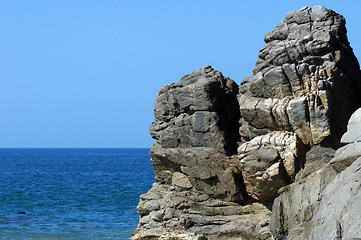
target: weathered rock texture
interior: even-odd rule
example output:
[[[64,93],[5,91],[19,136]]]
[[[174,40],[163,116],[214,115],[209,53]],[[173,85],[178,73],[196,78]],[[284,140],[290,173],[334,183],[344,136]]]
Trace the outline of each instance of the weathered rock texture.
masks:
[[[354,140],[347,145],[337,150],[334,157],[322,168],[303,179],[281,189],[281,195],[275,199],[273,207],[272,216],[271,227],[273,235],[279,239],[361,239],[361,211],[360,207],[361,201],[361,137],[361,127],[358,131],[352,132],[347,132],[344,136],[352,135]],[[361,115],[361,108],[352,116],[347,129],[352,130],[355,124],[361,124],[361,121],[355,122]]]
[[[346,130],[347,122],[351,115],[361,104],[361,73],[359,65],[347,40],[344,18],[331,10],[318,6],[311,8],[303,8],[286,15],[286,20],[278,24],[276,28],[265,36],[266,46],[261,50],[252,76],[244,80],[240,86],[211,67],[206,66],[182,78],[179,82],[163,87],[158,94],[154,109],[155,120],[150,129],[151,135],[156,140],[150,152],[158,183],[147,193],[142,195],[138,208],[140,223],[131,239],[271,239],[269,220],[273,201],[278,196],[274,204],[272,231],[275,237],[295,239],[330,239],[318,237],[324,233],[331,234],[333,220],[323,219],[327,214],[327,204],[334,204],[332,197],[338,190],[350,182],[352,190],[343,196],[352,197],[357,195],[357,169],[360,159],[355,161],[361,150],[361,135],[353,133],[360,128],[360,113],[353,116],[348,127],[349,131],[342,139],[342,143],[351,143],[335,151],[341,146],[340,139]],[[341,215],[350,210],[356,211],[356,202],[350,200],[350,207],[342,208],[347,202],[337,202],[338,211],[331,213],[338,221],[333,230],[346,235],[345,227],[351,227]],[[328,222],[326,228],[319,227],[312,219]],[[356,235],[350,230],[347,236]]]
[[[285,21],[280,22],[274,31],[267,34],[265,38],[266,45],[260,52],[256,66],[253,71],[254,75],[244,80],[241,86],[241,93],[239,98],[242,124],[240,131],[241,137],[246,140],[277,130],[291,131],[296,133],[305,145],[324,145],[334,147],[339,147],[339,140],[346,129],[347,121],[360,102],[359,90],[361,77],[358,63],[348,42],[346,34],[345,20],[342,16],[320,6],[311,8],[307,7],[297,11],[288,13]],[[343,114],[339,114],[339,109],[343,109]]]

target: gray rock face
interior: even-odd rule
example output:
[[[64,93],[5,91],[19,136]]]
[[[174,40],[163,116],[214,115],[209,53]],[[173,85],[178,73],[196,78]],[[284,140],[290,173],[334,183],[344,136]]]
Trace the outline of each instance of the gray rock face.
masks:
[[[157,182],[147,194],[142,195],[138,208],[140,219],[139,225],[131,239],[271,239],[270,225],[274,237],[278,239],[335,239],[360,237],[360,226],[358,205],[361,156],[360,110],[352,116],[342,141],[349,144],[341,148],[340,138],[346,130],[347,122],[353,112],[361,106],[361,70],[347,39],[344,17],[330,10],[318,6],[311,8],[307,7],[287,14],[284,21],[280,22],[265,38],[266,46],[261,49],[252,76],[245,79],[240,86],[208,65],[182,78],[179,82],[165,86],[158,93],[154,111],[155,121],[150,128],[151,135],[156,141],[150,151]],[[270,208],[273,201],[272,224],[269,223],[271,213]],[[353,227],[348,218],[356,223]]]
[[[280,189],[281,195],[275,199],[272,211],[271,226],[272,235],[277,239],[359,239],[361,238],[361,211],[360,207],[361,199],[361,187],[360,183],[361,175],[361,147],[360,142],[353,142],[337,150],[334,157],[320,169],[314,172],[310,175],[292,184]],[[327,155],[326,160],[332,154],[329,150],[320,148],[309,154],[308,156]],[[354,124],[359,111],[358,110],[351,118],[347,129],[353,129],[349,126]],[[356,139],[361,138],[361,132],[357,132]]]
[[[359,181],[361,177],[361,158],[359,158],[336,177],[337,172],[328,165],[317,172],[306,178],[304,182],[297,182],[287,187],[287,191],[283,193],[274,202],[272,213],[271,227],[273,236],[279,239],[347,239],[357,239],[361,238],[361,224],[360,217],[361,211],[359,207],[361,200],[360,184]]]

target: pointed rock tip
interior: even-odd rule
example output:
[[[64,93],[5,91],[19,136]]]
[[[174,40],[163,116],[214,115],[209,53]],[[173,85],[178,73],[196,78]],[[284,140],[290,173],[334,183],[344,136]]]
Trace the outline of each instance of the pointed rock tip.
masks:
[[[201,68],[196,71],[195,71],[190,74],[184,76],[180,79],[180,83],[187,85],[192,84],[198,81],[199,78],[203,76],[204,77],[208,76],[208,74],[214,72],[214,69],[209,65],[207,65]]]
[[[210,72],[214,71],[214,70],[211,65],[207,65],[203,67],[202,66],[201,70],[207,73]]]

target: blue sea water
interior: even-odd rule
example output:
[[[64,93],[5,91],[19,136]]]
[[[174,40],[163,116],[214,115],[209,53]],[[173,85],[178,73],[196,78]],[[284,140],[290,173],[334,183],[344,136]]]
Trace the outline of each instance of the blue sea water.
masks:
[[[154,171],[150,162],[149,149],[0,149],[0,239],[122,239],[129,239],[137,225],[139,218],[136,212],[136,207],[139,201],[139,195],[148,191],[154,181]],[[26,214],[17,214],[24,211]]]

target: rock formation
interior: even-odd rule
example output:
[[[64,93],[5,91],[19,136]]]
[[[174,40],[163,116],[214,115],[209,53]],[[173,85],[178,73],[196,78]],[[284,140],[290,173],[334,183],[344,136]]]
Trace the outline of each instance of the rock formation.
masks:
[[[211,67],[206,66],[182,78],[179,82],[163,87],[158,94],[154,109],[155,121],[149,130],[156,141],[150,151],[157,181],[150,191],[142,196],[137,209],[141,219],[132,239],[271,239],[269,220],[273,202],[272,223],[272,235],[281,239],[317,239],[332,228],[333,220],[327,220],[330,224],[317,234],[314,230],[326,214],[327,204],[333,204],[341,210],[333,213],[337,216],[336,232],[346,233],[343,229],[348,226],[340,215],[345,211],[354,210],[357,201],[349,201],[350,207],[343,207],[346,202],[330,199],[337,189],[357,179],[357,174],[349,176],[350,172],[356,170],[358,165],[355,156],[359,156],[361,135],[357,133],[361,119],[360,114],[352,116],[348,127],[349,131],[342,137],[351,114],[361,106],[361,73],[359,64],[347,40],[344,17],[321,6],[307,7],[287,14],[286,19],[278,24],[276,28],[265,36],[266,46],[261,49],[252,76],[244,79],[240,86]],[[356,183],[350,183],[353,190],[346,196],[351,197],[358,193]],[[351,229],[347,236],[355,235]],[[303,189],[310,190],[306,195]]]

